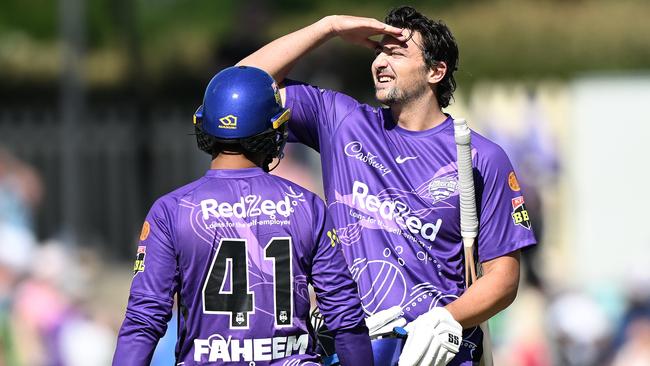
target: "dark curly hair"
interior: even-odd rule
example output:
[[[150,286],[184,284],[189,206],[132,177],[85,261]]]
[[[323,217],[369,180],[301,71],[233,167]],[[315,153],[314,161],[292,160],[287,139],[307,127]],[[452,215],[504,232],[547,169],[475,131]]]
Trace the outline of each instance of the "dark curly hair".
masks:
[[[436,95],[439,106],[443,108],[448,106],[456,88],[456,83],[453,75],[458,67],[458,60],[459,54],[456,42],[449,28],[441,21],[434,21],[420,13],[412,7],[408,6],[403,6],[394,9],[389,12],[385,19],[385,23],[397,27],[409,29],[420,33],[423,43],[424,44],[420,45],[425,63],[428,68],[434,68],[440,60],[447,65],[447,71],[441,81],[437,84]]]

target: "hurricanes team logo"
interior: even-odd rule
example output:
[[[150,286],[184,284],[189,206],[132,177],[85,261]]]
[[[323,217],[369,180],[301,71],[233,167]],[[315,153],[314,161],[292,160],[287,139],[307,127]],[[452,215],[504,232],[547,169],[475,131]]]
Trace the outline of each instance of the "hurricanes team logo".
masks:
[[[231,114],[230,114],[219,119],[219,120],[221,124],[217,127],[221,128],[230,129],[236,129],[237,127],[237,117]]]
[[[435,203],[444,200],[448,198],[455,193],[456,193],[458,184],[456,177],[443,177],[432,180],[429,184],[428,190]]]

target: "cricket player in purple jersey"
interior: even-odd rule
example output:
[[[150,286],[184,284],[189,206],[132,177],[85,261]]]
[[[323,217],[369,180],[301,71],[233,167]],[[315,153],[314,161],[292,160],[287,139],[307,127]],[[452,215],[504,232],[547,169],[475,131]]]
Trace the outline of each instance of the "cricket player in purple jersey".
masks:
[[[179,327],[175,365],[319,365],[320,356],[316,353],[308,322],[310,305],[307,284],[313,284],[321,312],[334,337],[338,355],[344,365],[365,365],[373,356],[356,285],[346,265],[337,236],[324,204],[316,195],[291,182],[267,173],[274,158],[280,158],[287,137],[286,124],[291,111],[281,106],[279,92],[271,76],[259,69],[251,67],[231,67],[220,72],[209,82],[202,105],[195,114],[198,147],[212,155],[212,164],[205,176],[158,199],[148,214],[142,230],[125,319],[120,330],[113,366],[149,365],[155,346],[164,333],[171,315],[175,294],[179,310]]]
[[[476,255],[483,268],[483,276],[466,289],[460,225],[457,158],[452,117],[441,110],[449,105],[455,88],[454,72],[458,64],[458,48],[450,30],[442,23],[431,20],[409,6],[391,10],[383,23],[374,19],[349,16],[328,16],[313,24],[275,40],[238,63],[263,68],[282,84],[281,94],[285,106],[291,108],[290,138],[320,151],[326,199],[351,272],[357,283],[371,336],[384,333],[395,325],[406,325],[409,334],[399,359],[399,365],[470,365],[479,363],[483,355],[481,330],[477,326],[508,306],[515,299],[519,283],[520,249],[535,243],[522,192],[508,157],[500,147],[472,131],[472,156],[479,224]],[[292,66],[310,50],[337,36],[352,43],[375,49],[377,55],[371,67],[377,100],[387,107],[379,108],[360,103],[345,94],[285,79]]]

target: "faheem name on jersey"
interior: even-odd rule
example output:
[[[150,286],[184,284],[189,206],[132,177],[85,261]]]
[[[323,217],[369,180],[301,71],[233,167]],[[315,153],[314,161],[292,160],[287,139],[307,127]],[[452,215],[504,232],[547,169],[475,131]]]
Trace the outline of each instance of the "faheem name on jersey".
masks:
[[[199,362],[204,361],[206,355],[208,362],[237,362],[244,361],[249,362],[268,361],[292,356],[298,354],[305,354],[308,346],[309,337],[307,333],[302,335],[282,336],[267,338],[236,339],[231,337],[227,340],[218,335],[211,336],[210,339],[194,339],[194,361]]]
[[[238,202],[233,203],[229,202],[219,202],[214,199],[203,199],[200,203],[203,219],[207,220],[211,217],[220,217],[227,218],[234,217],[239,218],[256,217],[263,214],[273,217],[277,214],[286,217],[290,216],[293,210],[291,206],[298,203],[292,202],[287,195],[281,200],[276,202],[272,200],[262,200],[262,197],[258,195],[249,195],[241,198]]]
[[[411,209],[405,203],[398,200],[382,200],[376,195],[369,194],[369,187],[364,183],[355,180],[352,190],[352,204],[353,206],[372,213],[378,213],[381,218],[393,221],[403,229],[407,230],[413,234],[419,234],[430,242],[434,242],[442,224],[442,219],[438,219],[435,224],[428,222],[423,222],[419,217],[410,215]]]

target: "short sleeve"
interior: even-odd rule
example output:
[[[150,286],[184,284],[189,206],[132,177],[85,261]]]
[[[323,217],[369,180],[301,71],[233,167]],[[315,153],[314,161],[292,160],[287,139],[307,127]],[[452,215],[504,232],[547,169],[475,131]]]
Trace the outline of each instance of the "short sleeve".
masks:
[[[285,106],[291,110],[291,118],[288,125],[290,142],[300,142],[320,152],[321,143],[328,142],[336,129],[352,111],[358,107],[359,103],[351,97],[339,92],[320,88],[307,84],[286,79],[285,84],[286,97]]]
[[[480,196],[478,248],[479,261],[484,262],[536,243],[531,224],[531,219],[526,209],[524,197],[516,177],[513,167],[504,151],[496,144],[475,155],[478,176],[474,180],[479,182],[477,192]]]

